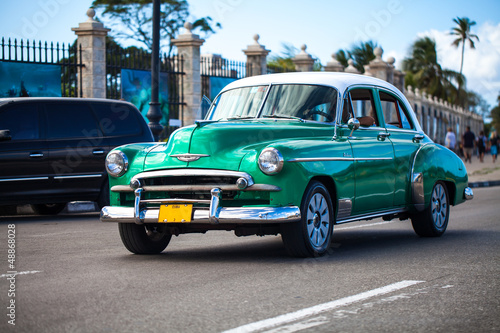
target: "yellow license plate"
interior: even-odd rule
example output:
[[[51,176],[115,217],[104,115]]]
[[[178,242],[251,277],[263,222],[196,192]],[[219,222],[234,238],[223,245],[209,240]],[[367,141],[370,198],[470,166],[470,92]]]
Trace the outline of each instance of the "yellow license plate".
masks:
[[[192,218],[192,212],[193,204],[169,204],[167,205],[161,205],[160,207],[158,221],[160,223],[187,223],[191,222]]]

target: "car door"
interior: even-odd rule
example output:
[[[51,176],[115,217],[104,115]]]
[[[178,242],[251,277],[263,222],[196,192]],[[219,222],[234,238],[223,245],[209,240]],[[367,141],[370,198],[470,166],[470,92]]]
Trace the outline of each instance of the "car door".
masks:
[[[38,105],[34,103],[17,102],[6,105],[0,109],[0,130],[10,130],[10,138],[4,137],[0,143],[0,202],[4,204],[23,202],[27,202],[43,192],[49,182],[48,171],[48,157],[47,144],[43,137],[41,122]]]
[[[55,195],[66,196],[69,201],[76,197],[80,200],[86,197],[90,199],[97,196],[100,191],[105,175],[104,160],[109,149],[105,144],[102,136],[102,132],[95,117],[88,104],[83,102],[79,103],[73,102],[57,101],[44,103],[47,126],[47,139],[49,155],[49,172],[51,176],[51,190]]]
[[[392,143],[388,138],[389,134],[380,121],[375,102],[374,89],[367,87],[352,87],[348,92],[344,101],[347,105],[342,116],[343,134],[347,136],[352,148],[354,165],[355,195],[352,211],[352,215],[360,215],[392,208],[393,203],[395,179],[394,154]],[[363,125],[351,134],[347,126],[348,119],[354,116],[359,119]]]
[[[390,140],[393,145],[395,157],[395,181],[394,206],[403,206],[411,200],[410,186],[411,182],[411,169],[416,151],[420,148],[424,135],[418,131],[416,124],[416,120],[410,116],[409,106],[400,98],[394,93],[388,90],[380,89],[377,94],[380,101],[381,111],[384,124],[390,137]]]

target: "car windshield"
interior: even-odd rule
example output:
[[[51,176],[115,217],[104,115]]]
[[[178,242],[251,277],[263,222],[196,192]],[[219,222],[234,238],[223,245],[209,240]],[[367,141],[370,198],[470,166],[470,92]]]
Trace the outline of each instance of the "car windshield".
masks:
[[[337,105],[337,91],[333,88],[324,86],[293,84],[278,84],[271,86],[268,96],[262,108],[260,117],[264,117],[300,119],[327,122],[331,122],[335,120],[336,109]],[[263,100],[269,88],[268,86],[255,86],[234,89],[226,91],[217,97],[213,104],[211,112],[210,111],[206,120],[242,119],[253,118],[257,117]]]

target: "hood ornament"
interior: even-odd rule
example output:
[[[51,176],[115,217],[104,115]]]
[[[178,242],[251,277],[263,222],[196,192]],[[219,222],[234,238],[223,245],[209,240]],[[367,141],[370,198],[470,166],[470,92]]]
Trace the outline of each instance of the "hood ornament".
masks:
[[[181,161],[186,162],[191,162],[196,161],[203,157],[210,157],[210,155],[204,154],[194,154],[186,153],[184,154],[180,154],[170,155],[170,157],[172,157],[176,158]]]

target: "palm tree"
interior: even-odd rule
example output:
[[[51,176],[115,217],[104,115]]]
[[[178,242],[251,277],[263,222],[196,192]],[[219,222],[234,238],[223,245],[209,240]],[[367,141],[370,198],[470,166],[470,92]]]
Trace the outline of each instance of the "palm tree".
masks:
[[[374,50],[378,46],[377,42],[371,40],[366,42],[360,42],[359,44],[353,45],[350,50],[339,50],[336,54],[336,58],[344,67],[348,67],[348,59],[353,59],[354,63],[354,67],[361,73],[365,72],[364,66],[369,64],[369,62],[375,59]]]
[[[436,96],[445,100],[451,101],[453,93],[456,89],[452,82],[455,81],[461,83],[465,82],[463,75],[451,70],[445,69],[438,63],[437,58],[436,43],[431,37],[424,37],[415,41],[411,47],[409,56],[403,60],[403,68],[407,74],[405,79],[408,84],[418,88],[431,95]]]
[[[461,61],[460,70],[459,74],[462,74],[464,57],[465,45],[466,41],[469,41],[470,48],[475,49],[474,39],[479,40],[478,35],[472,34],[470,30],[476,23],[475,21],[470,21],[470,19],[466,17],[462,18],[456,17],[458,18],[453,19],[457,26],[453,28],[450,34],[458,37],[453,41],[452,45],[458,48],[461,43],[462,45]],[[458,82],[457,103],[460,101],[458,97],[460,93],[461,83],[462,82]]]

